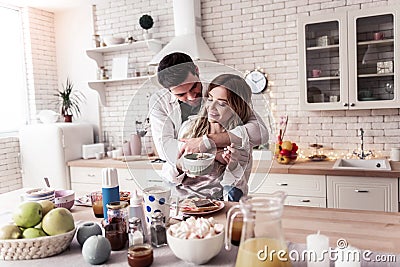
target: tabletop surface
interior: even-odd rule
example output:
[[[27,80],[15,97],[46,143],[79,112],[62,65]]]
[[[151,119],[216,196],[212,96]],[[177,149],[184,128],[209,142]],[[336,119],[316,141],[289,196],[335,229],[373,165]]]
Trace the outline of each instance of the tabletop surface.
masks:
[[[289,249],[296,248],[304,249],[307,235],[315,233],[319,230],[323,234],[329,237],[331,247],[336,247],[337,240],[343,238],[350,244],[360,249],[378,252],[388,252],[395,255],[400,253],[400,214],[394,213],[317,208],[285,206],[282,221],[285,238],[289,243]],[[84,261],[81,252],[81,248],[74,237],[70,249],[58,255],[44,259],[25,261],[7,261],[1,262],[1,266],[18,266],[22,265],[39,266],[45,265],[70,266],[73,261],[73,266],[91,266]],[[0,217],[9,216],[20,201],[20,196],[25,190],[21,189],[8,193],[0,194]],[[176,258],[168,247],[154,249],[155,260],[152,266],[188,266],[188,264]],[[234,266],[237,251],[237,247],[233,247],[231,251],[221,250],[220,254],[207,263],[207,266]],[[71,210],[77,225],[88,220],[100,223],[101,219],[94,217],[91,207],[75,206]],[[113,251],[110,258],[106,263],[107,266],[117,264],[127,264],[127,250]],[[226,213],[230,207],[238,203],[227,202],[224,208],[218,212],[211,215],[219,222],[226,223]],[[292,266],[305,266],[301,262]],[[399,266],[390,264],[381,266]],[[374,264],[361,266],[378,266]],[[396,257],[399,263],[400,258]]]

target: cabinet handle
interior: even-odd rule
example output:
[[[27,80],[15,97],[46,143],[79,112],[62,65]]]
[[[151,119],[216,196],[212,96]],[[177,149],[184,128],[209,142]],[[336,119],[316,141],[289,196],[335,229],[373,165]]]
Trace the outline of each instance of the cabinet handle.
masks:
[[[312,202],[308,199],[304,199],[299,202],[307,203]]]
[[[343,103],[343,106],[346,107],[348,106],[348,103]]]
[[[355,103],[351,103],[350,106],[353,107],[355,106]]]
[[[95,174],[88,174],[87,176],[91,177],[95,177]]]
[[[288,186],[288,184],[286,183],[277,183],[278,186]]]
[[[363,190],[355,189],[354,191],[357,193],[367,193],[370,191],[368,190]]]

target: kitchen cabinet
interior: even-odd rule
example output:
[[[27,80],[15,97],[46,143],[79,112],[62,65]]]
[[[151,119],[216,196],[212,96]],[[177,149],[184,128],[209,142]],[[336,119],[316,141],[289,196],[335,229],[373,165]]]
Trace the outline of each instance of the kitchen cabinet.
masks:
[[[276,174],[256,173],[252,173],[250,179],[250,194],[255,195],[261,195],[267,193],[272,193],[276,191],[284,191],[288,195],[285,202],[286,205],[317,207],[326,207],[326,184],[325,175],[308,175],[286,174]]]
[[[162,181],[160,175],[161,170],[145,169],[131,169],[117,168],[120,191],[132,191],[150,186],[157,185],[161,185]],[[70,166],[71,185],[71,189],[82,194],[85,194],[89,192],[101,190],[102,186],[102,168],[88,167],[76,167]]]
[[[313,16],[300,16],[298,25],[299,29],[300,75],[300,109],[305,110],[325,110],[385,108],[398,107],[400,103],[398,76],[395,71],[400,67],[398,60],[399,42],[399,27],[395,27],[400,8],[395,6],[358,10]]]
[[[160,51],[163,43],[161,41],[154,39],[148,39],[150,40],[138,41],[132,43],[128,43],[110,46],[94,48],[86,50],[87,55],[92,59],[96,61],[98,70],[102,66],[104,66],[104,55],[106,54],[120,52],[129,52],[133,50],[144,49],[148,49],[155,53]],[[101,103],[106,106],[105,93],[105,87],[106,85],[114,82],[129,81],[145,80],[150,78],[154,75],[146,75],[144,76],[131,77],[120,79],[110,79],[89,81],[88,83],[89,87],[95,90],[99,93]]]
[[[331,176],[327,175],[327,198],[328,208],[337,208],[350,209],[367,210],[393,212],[398,212],[398,179],[393,178],[369,177],[336,176]]]

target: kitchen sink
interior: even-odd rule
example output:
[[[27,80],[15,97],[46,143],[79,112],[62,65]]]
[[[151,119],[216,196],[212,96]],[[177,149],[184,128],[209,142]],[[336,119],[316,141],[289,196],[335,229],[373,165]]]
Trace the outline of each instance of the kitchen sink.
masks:
[[[333,166],[333,169],[351,170],[382,171],[391,171],[391,167],[389,161],[384,159],[372,159],[368,160],[354,159],[337,159]]]

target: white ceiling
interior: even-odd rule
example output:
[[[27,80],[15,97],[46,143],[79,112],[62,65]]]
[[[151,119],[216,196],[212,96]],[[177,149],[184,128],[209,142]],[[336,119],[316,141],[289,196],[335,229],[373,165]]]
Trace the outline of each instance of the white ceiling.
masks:
[[[95,4],[93,3],[98,2],[100,1],[90,0],[0,0],[0,3],[5,3],[10,5],[19,6],[27,6],[45,10],[52,12],[55,12],[64,10],[78,7],[79,6],[90,4]]]

